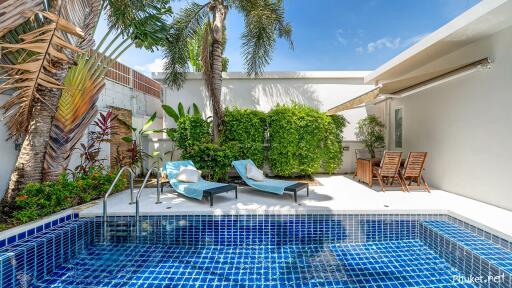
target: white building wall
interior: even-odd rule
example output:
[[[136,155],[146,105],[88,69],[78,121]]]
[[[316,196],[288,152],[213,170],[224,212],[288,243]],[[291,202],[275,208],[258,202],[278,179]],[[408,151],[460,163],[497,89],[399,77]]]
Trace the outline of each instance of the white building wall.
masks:
[[[161,100],[141,92],[133,89],[129,87],[107,79],[105,87],[101,93],[97,103],[98,109],[100,113],[106,113],[112,107],[116,107],[126,109],[132,111],[132,126],[140,130],[152,114],[156,112],[158,117],[148,129],[161,129],[163,124],[161,104]],[[109,143],[103,143],[99,158],[104,159],[104,163],[108,168],[110,156],[110,147]],[[79,150],[73,153],[69,166],[71,169],[79,164]],[[153,134],[149,137],[145,137],[143,145],[151,148],[154,146],[148,144],[149,138],[154,139],[162,138],[163,134]],[[95,127],[91,125],[84,134],[81,140],[82,144],[87,142],[87,133]],[[146,150],[149,154],[152,150]]]
[[[334,71],[323,71],[321,72],[272,72],[263,74],[260,78],[248,78],[244,73],[224,73],[222,96],[222,102],[225,107],[235,107],[257,109],[263,111],[268,111],[273,107],[279,104],[289,104],[296,103],[308,105],[324,111],[351,99],[371,89],[373,85],[363,85],[363,78],[368,72]],[[164,87],[164,103],[176,109],[180,101],[186,108],[196,103],[201,111],[205,111],[206,117],[211,115],[209,102],[201,73],[189,73],[183,88],[177,91]],[[358,120],[366,116],[366,111],[363,107],[342,112],[350,123],[344,130],[344,146],[349,146],[349,151],[345,151],[343,168],[338,172],[346,173],[353,172],[355,166],[354,151],[355,147],[359,147],[354,134],[355,126]],[[165,123],[166,127],[175,127],[174,121],[166,116]],[[154,73],[153,78],[162,80],[163,75]]]
[[[15,149],[15,144],[13,140],[7,141],[6,139],[8,134],[4,124],[4,121],[0,121],[0,157],[1,161],[0,170],[0,197],[2,197],[7,188],[12,170],[14,169],[18,153],[20,152]],[[0,105],[7,101],[8,97],[4,95],[0,95]]]
[[[390,112],[392,117],[394,107],[404,106],[404,152],[415,151],[427,151],[429,154],[426,165],[426,177],[432,186],[508,209],[512,211],[512,195],[508,183],[512,170],[512,119],[509,114],[512,103],[510,88],[512,77],[512,28],[508,28],[490,37],[476,42],[433,62],[428,65],[436,65],[440,63],[466,63],[486,57],[490,57],[495,61],[490,70],[477,71],[470,74],[391,102]],[[390,127],[394,126],[391,120]]]

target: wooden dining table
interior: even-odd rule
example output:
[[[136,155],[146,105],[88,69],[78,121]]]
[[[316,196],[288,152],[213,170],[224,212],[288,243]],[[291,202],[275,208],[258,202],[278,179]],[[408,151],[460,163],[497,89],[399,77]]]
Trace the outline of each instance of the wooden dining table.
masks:
[[[367,183],[371,188],[373,185],[373,167],[379,167],[382,159],[378,158],[358,158],[357,160],[356,171],[354,175],[360,182],[362,182]],[[406,160],[402,158],[401,162],[401,166],[405,165]]]

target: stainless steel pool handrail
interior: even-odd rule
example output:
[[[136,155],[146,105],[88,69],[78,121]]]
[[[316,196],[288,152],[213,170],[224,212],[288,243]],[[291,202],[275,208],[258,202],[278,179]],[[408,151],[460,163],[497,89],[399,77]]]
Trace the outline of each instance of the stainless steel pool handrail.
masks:
[[[107,213],[108,215],[107,206],[107,200],[109,196],[113,190],[120,177],[125,170],[128,170],[130,173],[130,180],[129,178],[130,184],[130,194],[131,202],[133,202],[133,182],[135,177],[135,173],[134,172],[131,168],[130,166],[125,166],[120,169],[115,178],[113,182],[105,195],[103,199],[103,241],[107,243]]]
[[[160,196],[161,191],[160,186],[161,185],[160,180],[160,172],[159,168],[152,166],[148,171],[140,188],[137,193],[135,204],[136,206],[135,216],[136,220],[136,238],[138,239],[140,235],[140,197],[144,188],[145,188],[148,179],[151,174],[151,172],[156,171],[157,175],[157,200],[155,204],[159,204],[163,203],[160,200],[161,194]]]

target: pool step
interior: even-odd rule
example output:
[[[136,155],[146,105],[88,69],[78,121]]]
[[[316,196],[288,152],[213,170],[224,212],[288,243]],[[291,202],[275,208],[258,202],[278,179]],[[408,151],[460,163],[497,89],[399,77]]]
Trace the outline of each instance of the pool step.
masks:
[[[133,221],[126,220],[124,221],[111,221],[107,222],[107,228],[108,238],[111,243],[123,243],[130,239],[134,238],[135,228]]]
[[[440,220],[425,220],[420,223],[419,230],[419,234],[420,240],[424,243],[432,250],[449,262],[453,267],[462,272],[466,278],[458,280],[471,282],[478,287],[508,287],[512,287],[512,251],[506,249],[474,233],[448,221]],[[482,276],[481,279],[474,278]]]

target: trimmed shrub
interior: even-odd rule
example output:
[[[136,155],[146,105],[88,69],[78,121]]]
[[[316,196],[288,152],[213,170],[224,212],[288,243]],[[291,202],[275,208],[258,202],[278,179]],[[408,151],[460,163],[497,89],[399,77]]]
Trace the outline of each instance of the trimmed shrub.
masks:
[[[323,168],[327,173],[332,174],[342,165],[343,161],[342,159],[343,155],[343,147],[342,143],[343,137],[343,130],[347,124],[347,120],[341,115],[328,115],[328,121],[326,121],[324,141],[323,149],[324,153],[323,162]]]
[[[89,175],[82,175],[72,180],[67,178],[64,173],[58,180],[53,182],[35,183],[28,184],[17,197],[15,203],[15,211],[13,215],[14,220],[21,224],[41,218],[71,207],[89,202],[90,201],[102,197],[106,192],[112,183],[116,175],[114,172],[106,173],[95,172]],[[126,187],[127,181],[122,177],[116,184],[113,191],[119,191]]]
[[[199,169],[203,170],[203,174],[207,179],[215,181],[226,179],[232,161],[239,159],[252,159],[260,168],[265,162],[265,149],[264,145],[267,132],[269,145],[268,160],[274,174],[280,176],[310,175],[323,169],[328,173],[334,173],[342,163],[342,133],[347,121],[341,116],[329,116],[313,108],[303,105],[293,105],[291,106],[277,106],[267,114],[255,110],[234,108],[226,110],[219,145],[211,144],[210,125],[206,120],[192,116],[186,116],[178,121],[178,126],[176,130],[176,146],[182,150],[182,159],[192,160]]]
[[[198,116],[185,115],[179,119],[177,123],[176,136],[176,146],[184,151],[189,149],[195,146],[211,142],[210,129],[210,123]]]
[[[208,180],[214,181],[225,180],[227,179],[227,174],[231,166],[231,162],[237,154],[236,146],[234,146],[227,144],[221,146],[204,142],[203,144],[198,144],[182,152],[182,159],[187,159],[192,161],[198,169],[202,171],[202,176]]]
[[[273,173],[280,176],[309,175],[319,171],[322,167],[326,172],[331,173],[335,172],[342,163],[342,133],[343,129],[346,125],[346,120],[341,116],[329,116],[313,108],[303,105],[294,105],[290,106],[279,106],[270,111],[268,115],[269,137],[270,145],[268,157]]]
[[[256,165],[261,167],[264,163],[265,155],[264,147],[266,123],[266,116],[264,112],[255,110],[234,108],[235,109],[226,109],[221,134],[221,143],[224,145],[228,144],[233,146],[237,146],[238,153],[233,157],[236,159],[252,159]]]
[[[324,155],[321,150],[324,134],[324,130],[326,119],[326,115],[315,109],[304,105],[293,105],[291,106],[278,106],[269,112],[269,137],[270,143],[269,156],[269,160],[272,170],[276,175],[287,176],[292,176],[296,174],[305,175],[309,175],[320,170],[322,160]]]

